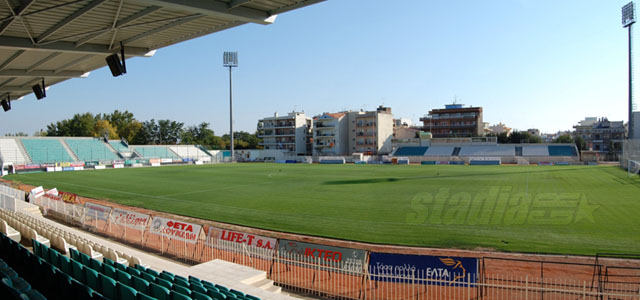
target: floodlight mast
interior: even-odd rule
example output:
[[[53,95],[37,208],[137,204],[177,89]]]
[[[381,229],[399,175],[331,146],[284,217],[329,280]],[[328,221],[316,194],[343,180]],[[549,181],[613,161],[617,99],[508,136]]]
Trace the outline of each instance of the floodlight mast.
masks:
[[[237,52],[224,52],[223,57],[223,66],[229,68],[229,91],[230,113],[230,140],[231,162],[235,161],[234,160],[234,141],[233,130],[232,95],[232,67],[238,67],[238,57]]]
[[[628,66],[629,78],[628,89],[629,105],[628,112],[629,116],[628,123],[628,139],[634,138],[633,127],[633,85],[633,75],[632,52],[632,25],[636,22],[635,15],[635,5],[633,1],[622,7],[622,22],[623,28],[628,28]]]

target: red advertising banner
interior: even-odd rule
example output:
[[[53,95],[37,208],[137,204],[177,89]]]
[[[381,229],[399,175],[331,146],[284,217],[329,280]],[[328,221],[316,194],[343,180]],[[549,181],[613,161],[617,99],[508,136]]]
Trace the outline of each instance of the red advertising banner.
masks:
[[[116,208],[114,208],[111,215],[112,221],[117,224],[131,228],[140,230],[145,228],[147,223],[151,219],[149,215],[137,212]]]

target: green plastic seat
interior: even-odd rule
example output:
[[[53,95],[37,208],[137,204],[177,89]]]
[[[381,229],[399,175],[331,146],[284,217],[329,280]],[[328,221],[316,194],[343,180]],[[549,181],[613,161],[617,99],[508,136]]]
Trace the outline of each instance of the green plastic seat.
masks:
[[[232,289],[229,291],[237,296],[242,297],[246,296],[245,295],[243,292],[233,289]]]
[[[117,271],[116,269],[116,280],[119,282],[129,286],[131,285],[131,275],[123,271],[118,269]]]
[[[102,273],[111,278],[116,278],[116,270],[114,267],[107,264],[103,264],[103,266]]]
[[[136,300],[137,298],[137,294],[138,294],[136,290],[128,285],[121,283],[123,282],[117,282],[118,299],[123,300]]]
[[[211,282],[204,280],[201,281],[201,282],[203,286],[207,287],[207,288],[211,287],[215,287],[215,284]]]
[[[35,289],[30,289],[23,294],[26,295],[28,300],[46,300],[48,299],[37,290]]]
[[[201,279],[200,279],[197,277],[189,275],[189,278],[188,278],[190,282],[195,281],[200,283],[202,282]]]
[[[80,262],[85,266],[90,266],[90,262],[91,258],[86,254],[85,253],[81,253],[79,254],[80,258]]]
[[[70,253],[71,259],[79,261],[81,260],[80,256],[80,252],[78,250],[70,248]]]
[[[60,268],[60,257],[59,259],[60,254],[56,251],[50,248],[49,249],[49,262],[55,266],[59,268]]]
[[[187,280],[176,277],[173,282],[174,282],[174,285],[177,285],[182,286],[188,289],[190,288],[190,284]]]
[[[85,274],[85,284],[94,290],[99,291],[100,289],[99,273],[96,271],[90,268],[84,268]]]
[[[222,293],[218,291],[212,290],[208,290],[207,296],[208,294],[212,299],[219,300],[226,300],[227,296]]]
[[[59,269],[67,274],[72,273],[71,260],[71,259],[63,255],[62,255],[59,257],[60,263]]]
[[[246,294],[244,298],[246,299],[253,300],[262,300],[261,298],[247,294]]]
[[[215,286],[218,290],[223,291],[229,292],[229,289],[227,287],[217,284],[215,284]]]
[[[149,282],[137,276],[132,276],[132,287],[138,291],[138,292],[146,294],[150,294]]]
[[[171,300],[192,300],[192,298],[187,295],[175,291],[171,291]]]
[[[155,270],[151,269],[152,268],[147,268],[146,271],[149,274],[153,275],[155,277],[160,277],[160,273]]]
[[[127,266],[123,265],[125,264],[118,263],[114,263],[115,267],[120,270],[124,272],[127,272]]]
[[[173,275],[174,279],[179,279],[184,281],[187,282],[189,281],[189,279],[185,277],[178,275]]]
[[[191,294],[191,298],[195,300],[213,300],[212,298],[204,293],[199,292],[195,291],[194,290]]]
[[[171,282],[175,281],[174,280],[174,277],[169,273],[164,272],[160,274],[160,278],[165,279],[163,280],[167,280]]]
[[[71,261],[72,273],[71,273],[73,277],[74,278],[80,282],[83,283],[85,282],[84,276],[84,272],[82,264],[74,260]]]
[[[159,300],[170,300],[170,290],[165,287],[159,285],[155,283],[150,283],[151,296],[152,296]]]
[[[150,274],[143,272],[141,274],[141,278],[142,278],[150,282],[155,282],[156,278],[156,277]]]
[[[147,295],[143,293],[138,293],[137,296],[138,297],[137,300],[157,300],[157,299],[151,296]]]
[[[103,257],[103,263],[107,265],[111,266],[115,268],[115,262],[112,261],[112,260],[105,257]]]
[[[140,271],[136,269],[131,267],[127,267],[127,268],[126,272],[131,275],[134,276],[136,276],[141,277],[141,273]]]
[[[146,268],[143,266],[137,264],[136,263],[134,267],[136,267],[134,268],[142,272],[146,272]]]
[[[191,294],[191,290],[185,287],[178,285],[174,285],[172,290],[180,293],[185,295],[189,295]]]
[[[91,259],[90,263],[90,267],[95,270],[98,271],[103,270],[103,263],[95,259]]]
[[[75,299],[91,299],[93,294],[94,294],[94,290],[88,286],[83,284],[76,280],[72,280],[72,293]]]
[[[99,274],[100,283],[101,287],[100,292],[103,296],[109,299],[117,299],[118,295],[117,296],[116,286],[117,282],[113,279],[105,275],[101,274]]]
[[[156,278],[155,284],[156,283],[164,287],[171,290],[173,286],[173,283],[167,280],[160,278]]]
[[[201,285],[196,284],[192,283],[190,287],[190,288],[192,291],[201,293],[205,294],[207,293],[207,289]]]

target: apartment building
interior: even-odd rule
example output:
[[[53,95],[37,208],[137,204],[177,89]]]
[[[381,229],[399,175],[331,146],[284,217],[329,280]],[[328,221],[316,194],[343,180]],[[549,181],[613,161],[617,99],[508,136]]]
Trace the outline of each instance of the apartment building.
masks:
[[[349,154],[348,141],[349,135],[348,120],[348,116],[346,112],[342,112],[338,113],[324,113],[313,118],[313,156],[343,156]]]
[[[434,138],[463,137],[469,137],[482,136],[484,133],[484,128],[482,107],[465,107],[461,104],[449,104],[443,109],[434,109],[429,111],[428,115],[420,119],[423,123],[423,131],[431,132]]]
[[[626,128],[623,121],[610,121],[606,118],[587,117],[576,125],[573,126],[574,130],[573,135],[574,137],[579,136],[583,138],[587,144],[587,148],[594,151],[603,152],[621,153],[623,141],[625,138],[626,132]]]
[[[306,116],[304,112],[292,112],[284,116],[280,116],[276,113],[271,117],[264,118],[258,121],[257,127],[258,131],[258,136],[264,140],[261,143],[265,150],[284,150],[289,155],[312,155],[311,141],[313,124],[311,117]]]
[[[368,111],[348,112],[348,128],[349,136],[348,140],[349,144],[348,149],[348,153],[363,153],[369,155],[382,155],[391,153],[392,149],[391,141],[393,137],[394,120],[391,112],[391,108],[380,106],[374,111]]]

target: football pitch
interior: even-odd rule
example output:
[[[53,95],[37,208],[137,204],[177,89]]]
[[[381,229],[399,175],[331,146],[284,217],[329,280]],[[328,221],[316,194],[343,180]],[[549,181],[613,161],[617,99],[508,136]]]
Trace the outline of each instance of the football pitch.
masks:
[[[187,216],[279,231],[374,243],[464,249],[493,249],[501,251],[578,254],[594,255],[599,252],[640,254],[640,179],[628,177],[627,172],[616,166],[442,166],[259,164],[237,163],[197,166],[181,166],[11,175],[4,178],[34,185],[75,193],[83,196]]]

